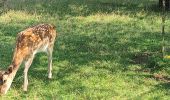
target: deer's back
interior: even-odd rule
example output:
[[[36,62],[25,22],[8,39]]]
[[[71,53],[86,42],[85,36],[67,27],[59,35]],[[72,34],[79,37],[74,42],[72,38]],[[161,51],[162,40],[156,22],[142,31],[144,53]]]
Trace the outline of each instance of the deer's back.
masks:
[[[41,49],[46,49],[43,47],[46,47],[54,42],[54,40],[56,36],[55,27],[49,24],[42,24],[32,27],[29,28],[19,33],[17,37],[16,47],[16,51],[18,52],[22,52],[22,54],[27,53],[31,53],[35,51],[36,50],[40,50],[41,52]]]

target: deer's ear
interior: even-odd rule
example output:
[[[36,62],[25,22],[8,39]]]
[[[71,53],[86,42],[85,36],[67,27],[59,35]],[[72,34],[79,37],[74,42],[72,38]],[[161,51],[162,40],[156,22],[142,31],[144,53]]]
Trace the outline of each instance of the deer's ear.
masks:
[[[4,84],[3,83],[3,74],[1,74],[0,77],[0,85]]]
[[[5,72],[4,71],[0,71],[0,85],[3,85],[4,82],[3,77]]]
[[[0,79],[0,85],[3,85],[3,79]]]
[[[2,76],[5,72],[5,71],[0,70],[0,76]]]

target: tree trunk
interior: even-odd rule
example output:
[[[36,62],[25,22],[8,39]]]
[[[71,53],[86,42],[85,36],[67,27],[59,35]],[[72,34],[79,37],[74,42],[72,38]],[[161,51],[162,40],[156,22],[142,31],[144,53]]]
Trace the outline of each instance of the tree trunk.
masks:
[[[170,0],[165,0],[165,8],[166,10],[170,10]],[[163,5],[163,0],[159,0],[159,5],[162,9]]]

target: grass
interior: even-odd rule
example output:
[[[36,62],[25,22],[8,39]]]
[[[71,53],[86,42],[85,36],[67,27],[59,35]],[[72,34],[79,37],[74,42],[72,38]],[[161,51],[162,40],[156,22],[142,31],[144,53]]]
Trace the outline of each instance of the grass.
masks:
[[[165,77],[169,77],[170,71],[168,60],[163,60],[160,58],[161,52],[161,17],[159,9],[157,7],[158,0],[8,0],[4,9],[4,11],[0,16],[0,63],[1,69],[5,69],[10,64],[12,57],[12,53],[14,48],[15,40],[17,33],[30,26],[40,23],[54,23],[57,27],[57,31],[59,35],[56,41],[53,56],[53,80],[47,80],[47,58],[45,54],[41,53],[37,55],[29,71],[29,83],[28,92],[24,93],[22,90],[23,78],[23,64],[20,68],[15,78],[11,88],[6,95],[0,97],[2,99],[32,99],[76,100],[74,99],[83,100],[88,100],[105,99],[109,100],[130,99],[142,99],[162,99],[166,100],[170,99],[170,89],[169,78],[165,78]],[[168,12],[166,23],[166,42],[169,43],[170,23],[169,14]],[[163,78],[157,78],[156,75],[163,76]]]

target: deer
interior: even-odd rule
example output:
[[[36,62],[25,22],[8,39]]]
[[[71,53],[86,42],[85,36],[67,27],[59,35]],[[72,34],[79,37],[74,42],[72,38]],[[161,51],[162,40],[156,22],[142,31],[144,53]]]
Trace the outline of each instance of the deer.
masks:
[[[36,53],[40,52],[44,52],[47,54],[48,60],[48,78],[51,79],[52,77],[52,56],[55,39],[57,35],[57,33],[55,29],[55,26],[50,24],[39,24],[28,28],[23,31],[22,31],[17,35],[15,49],[14,48],[13,58],[11,63],[7,69],[6,71],[0,71],[0,94],[6,94],[10,87],[17,72],[21,64],[23,63],[24,67],[24,78],[23,91],[27,91],[28,83],[28,71],[32,63]]]

